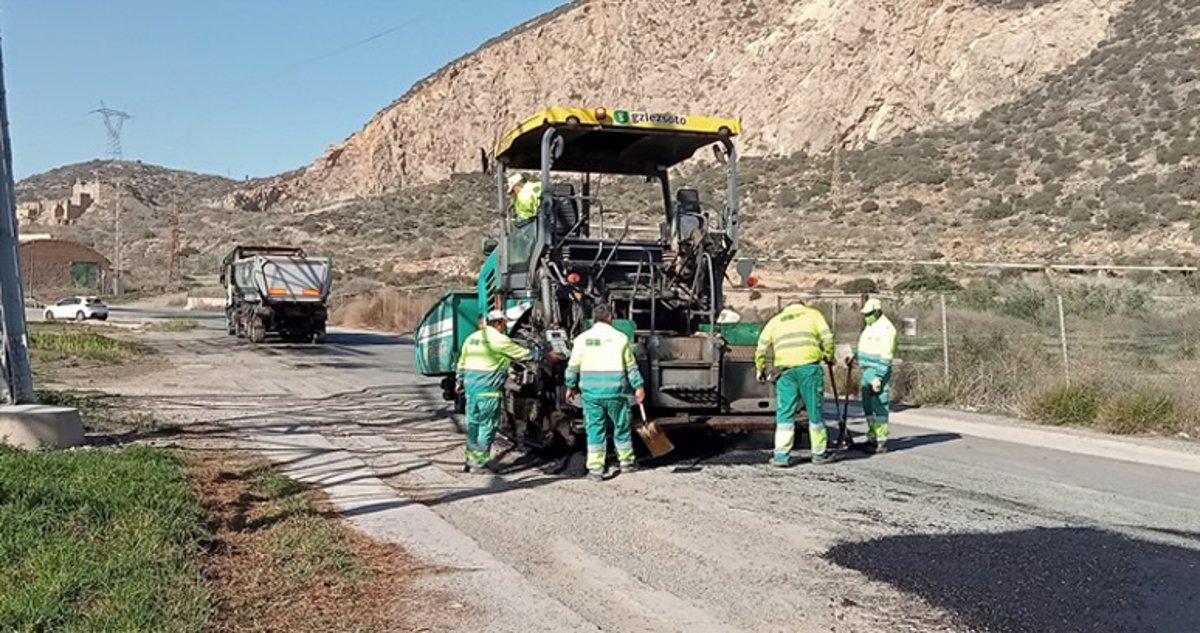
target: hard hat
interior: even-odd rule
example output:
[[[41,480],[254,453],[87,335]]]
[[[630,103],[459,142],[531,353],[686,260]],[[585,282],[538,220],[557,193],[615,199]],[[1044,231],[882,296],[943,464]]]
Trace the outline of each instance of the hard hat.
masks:
[[[869,314],[878,311],[882,311],[882,304],[879,299],[871,298],[865,302],[861,310],[862,314]]]
[[[508,187],[510,190],[516,186],[524,182],[524,176],[519,173],[514,173],[508,177],[507,181]]]
[[[496,309],[488,312],[486,316],[487,323],[498,321],[509,321],[505,312],[501,310]]]

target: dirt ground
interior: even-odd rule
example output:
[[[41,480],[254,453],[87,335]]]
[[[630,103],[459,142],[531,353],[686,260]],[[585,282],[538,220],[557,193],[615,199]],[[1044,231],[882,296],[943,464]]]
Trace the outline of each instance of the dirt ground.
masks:
[[[403,632],[429,629],[415,626],[410,614],[437,597],[416,587],[419,576],[438,572],[422,564],[397,547],[375,541],[347,526],[317,490],[304,489],[282,498],[254,490],[254,480],[270,470],[260,461],[236,452],[194,450],[188,452],[188,467],[203,507],[208,511],[211,536],[204,565],[214,588],[218,630],[231,632],[294,633],[301,631],[354,631]]]

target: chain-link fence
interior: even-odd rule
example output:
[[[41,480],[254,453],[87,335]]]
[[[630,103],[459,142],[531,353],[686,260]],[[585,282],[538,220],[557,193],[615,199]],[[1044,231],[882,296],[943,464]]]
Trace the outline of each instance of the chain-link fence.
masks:
[[[1114,431],[1194,434],[1200,424],[1200,415],[1189,401],[1192,390],[1200,389],[1200,359],[1195,324],[1200,313],[1200,297],[1193,295],[1156,296],[1134,289],[1097,285],[1082,285],[1058,289],[1011,288],[1001,291],[993,288],[941,293],[876,294],[899,331],[897,367],[894,388],[897,399],[911,404],[944,405],[1023,416],[1053,423],[1098,425]],[[734,306],[741,298],[751,320],[764,320],[799,296],[824,313],[840,345],[855,344],[863,326],[860,310],[864,295],[811,293],[802,295],[779,294],[750,302],[745,295],[731,297]]]

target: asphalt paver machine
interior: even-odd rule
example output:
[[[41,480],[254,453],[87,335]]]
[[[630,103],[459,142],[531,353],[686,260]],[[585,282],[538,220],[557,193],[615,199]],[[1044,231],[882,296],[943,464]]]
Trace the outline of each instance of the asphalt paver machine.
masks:
[[[472,293],[448,293],[425,316],[415,333],[418,369],[428,376],[441,377],[446,399],[454,399],[454,369],[461,344],[488,310],[503,309],[509,314],[510,337],[535,350],[533,361],[514,364],[506,388],[502,432],[527,445],[573,444],[581,431],[581,411],[564,397],[563,377],[572,339],[589,326],[592,306],[605,301],[615,310],[614,325],[630,337],[647,389],[646,409],[661,427],[685,426],[736,427],[769,423],[774,405],[769,386],[756,382],[752,354],[761,323],[720,323],[725,306],[723,290],[731,266],[736,266],[742,280],[749,279],[748,260],[735,260],[740,245],[736,139],[741,131],[739,120],[599,108],[550,108],[528,118],[501,139],[493,154],[499,236],[485,242],[486,259]],[[608,208],[594,176],[640,177],[653,184],[653,205],[661,210],[661,223],[648,235],[635,235],[628,216]],[[727,171],[724,202],[715,208],[705,203],[697,188],[672,188],[671,169],[709,148]],[[514,170],[524,171],[543,185],[537,217],[520,222],[511,211],[507,179]]]

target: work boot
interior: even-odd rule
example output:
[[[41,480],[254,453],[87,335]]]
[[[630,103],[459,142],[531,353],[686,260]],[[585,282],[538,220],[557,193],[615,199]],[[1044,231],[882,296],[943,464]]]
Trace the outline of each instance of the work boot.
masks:
[[[619,463],[618,472],[628,473],[632,472],[636,472],[638,469],[636,462],[631,460],[632,461],[624,461]]]
[[[869,454],[883,454],[887,452],[886,445],[873,441],[869,441],[862,445],[862,450]]]
[[[484,465],[470,465],[467,471],[471,474],[477,475],[481,475],[490,474],[491,471]]]
[[[603,470],[589,470],[587,476],[591,480],[597,482],[603,482],[605,479],[605,474]]]
[[[790,466],[790,458],[786,458],[781,461],[773,456],[769,460],[769,465],[776,468],[786,468]]]
[[[811,463],[815,465],[824,465],[832,463],[836,461],[835,453],[825,453],[823,454],[814,454],[811,458]]]

